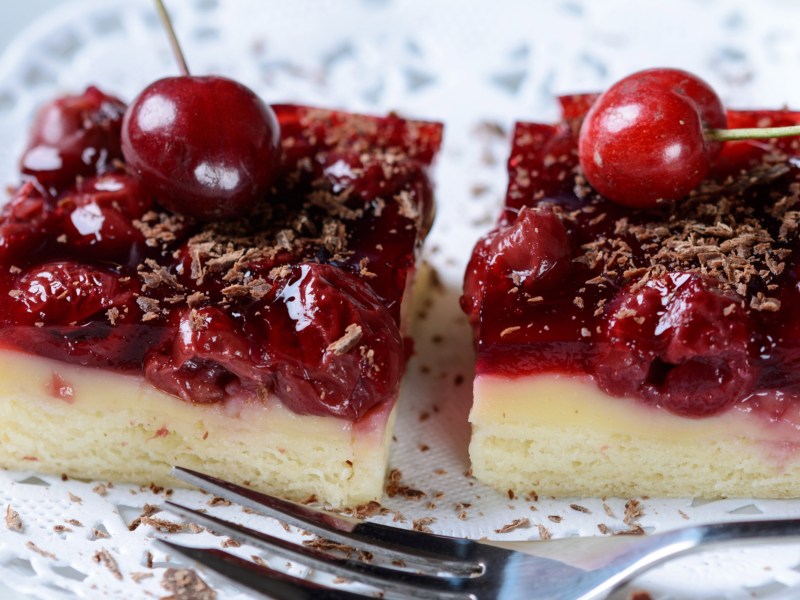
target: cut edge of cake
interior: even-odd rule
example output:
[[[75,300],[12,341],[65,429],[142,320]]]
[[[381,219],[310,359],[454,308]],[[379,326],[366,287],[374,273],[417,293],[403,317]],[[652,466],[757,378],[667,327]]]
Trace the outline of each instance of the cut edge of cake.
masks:
[[[474,477],[499,491],[562,497],[576,496],[735,497],[786,498],[800,496],[800,455],[795,428],[789,423],[770,422],[762,415],[754,415],[742,410],[732,410],[704,419],[688,419],[632,399],[614,397],[601,391],[590,377],[549,374],[513,378],[495,375],[479,375],[474,382],[474,399],[469,419],[472,426],[470,453]]]
[[[173,465],[184,466],[297,501],[317,500],[333,506],[355,506],[381,498],[396,408],[388,403],[378,406],[357,423],[343,419],[296,414],[269,398],[259,403],[248,401],[204,405],[190,404],[156,389],[140,376],[126,375],[65,363],[0,348],[0,423],[0,461],[6,468],[60,474],[80,473],[82,478],[116,482],[150,483],[159,486],[184,486],[169,474]]]

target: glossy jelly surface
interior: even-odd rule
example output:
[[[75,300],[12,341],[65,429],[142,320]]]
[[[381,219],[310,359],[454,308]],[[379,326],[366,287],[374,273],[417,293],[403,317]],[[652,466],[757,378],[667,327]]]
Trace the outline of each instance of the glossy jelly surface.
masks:
[[[404,366],[403,342],[399,326],[401,301],[419,249],[433,216],[433,194],[427,170],[439,148],[442,130],[439,124],[405,120],[393,115],[381,118],[289,105],[273,106],[281,127],[281,160],[274,186],[246,218],[201,224],[162,209],[157,198],[148,197],[120,159],[95,165],[92,173],[65,160],[60,171],[41,177],[23,169],[23,182],[0,212],[0,343],[5,347],[81,365],[143,375],[157,387],[193,403],[220,402],[232,397],[250,399],[278,398],[295,412],[358,419],[373,407],[395,398]],[[42,123],[38,120],[31,135],[31,147],[40,143]],[[104,142],[110,148],[119,148],[118,126]],[[67,112],[86,105],[73,99],[57,105]],[[94,117],[81,114],[82,122],[91,130]],[[80,134],[74,137],[96,144],[94,137]],[[61,115],[62,120],[79,123],[75,115]],[[88,99],[100,92],[91,87]]]
[[[508,165],[510,181],[504,211],[496,228],[477,244],[467,270],[462,305],[477,333],[478,373],[514,376],[539,373],[566,373],[592,377],[609,394],[634,398],[688,417],[711,416],[736,405],[745,410],[760,410],[775,418],[796,409],[800,385],[800,314],[798,218],[800,209],[800,144],[796,139],[726,143],[702,186],[674,205],[645,210],[613,204],[590,188],[581,175],[576,153],[579,123],[594,96],[563,97],[564,121],[558,125],[517,124]],[[785,111],[729,111],[729,127],[800,124],[800,113]]]

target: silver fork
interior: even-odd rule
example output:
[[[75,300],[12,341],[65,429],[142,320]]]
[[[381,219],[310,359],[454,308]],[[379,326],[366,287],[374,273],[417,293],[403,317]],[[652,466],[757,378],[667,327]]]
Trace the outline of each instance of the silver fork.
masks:
[[[629,541],[622,549],[605,538],[600,538],[600,554],[594,557],[600,561],[582,568],[554,558],[535,556],[482,542],[406,530],[358,520],[312,509],[245,488],[189,469],[174,467],[173,476],[228,500],[331,541],[354,549],[365,560],[346,558],[277,538],[169,501],[165,503],[170,511],[243,543],[248,543],[279,557],[334,576],[370,586],[389,596],[399,597],[457,599],[532,599],[590,600],[604,598],[635,576],[669,559],[703,549],[715,544],[752,542],[800,537],[800,519],[746,521],[692,526]],[[187,547],[165,540],[158,540],[167,548],[251,590],[277,600],[314,599],[356,599],[369,597],[301,579],[240,558],[220,549]],[[381,557],[383,565],[369,562],[370,556]],[[554,542],[541,542],[544,547]]]

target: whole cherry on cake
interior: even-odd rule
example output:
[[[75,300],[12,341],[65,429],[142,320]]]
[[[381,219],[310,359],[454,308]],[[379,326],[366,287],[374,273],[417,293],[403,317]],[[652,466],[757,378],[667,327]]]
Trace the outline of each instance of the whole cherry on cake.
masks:
[[[579,159],[585,178],[597,191],[615,202],[635,207],[649,207],[685,197],[705,179],[713,162],[719,154],[722,141],[800,135],[800,127],[755,128],[726,130],[727,123],[722,103],[712,88],[699,77],[679,69],[657,68],[637,72],[619,81],[598,97],[584,119],[579,136]]]
[[[244,216],[252,207],[254,202],[268,193],[278,161],[280,129],[274,112],[251,90],[238,82],[219,76],[196,77],[190,75],[163,5],[157,2],[182,71],[182,76],[162,79],[148,86],[134,101],[126,111],[122,127],[122,151],[128,165],[147,191],[154,195],[164,207],[199,221]]]

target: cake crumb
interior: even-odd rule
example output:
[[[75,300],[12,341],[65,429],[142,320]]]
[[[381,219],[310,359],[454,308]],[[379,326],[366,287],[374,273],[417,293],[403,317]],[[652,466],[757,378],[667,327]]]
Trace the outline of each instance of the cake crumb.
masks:
[[[340,338],[332,343],[327,347],[327,351],[332,352],[337,356],[342,355],[350,351],[358,344],[363,334],[362,328],[358,324],[354,323],[346,327],[344,335]]]
[[[587,514],[592,514],[591,510],[581,505],[575,504],[570,504],[570,508],[578,512],[579,512]]]
[[[171,595],[161,600],[216,600],[217,596],[216,592],[206,584],[204,580],[200,578],[194,570],[190,569],[182,569],[168,568],[164,573],[161,584]]]
[[[14,510],[10,504],[8,503],[6,513],[6,524],[7,528],[11,531],[19,532],[23,532],[24,526],[20,516],[18,512]]]
[[[136,583],[138,583],[142,580],[153,577],[155,575],[150,572],[131,572],[129,575],[131,579]]]
[[[82,498],[68,491],[68,495],[71,502],[81,504],[82,502]]]
[[[500,336],[501,338],[511,334],[521,329],[521,326],[510,326],[512,327],[508,327],[501,331]]]

